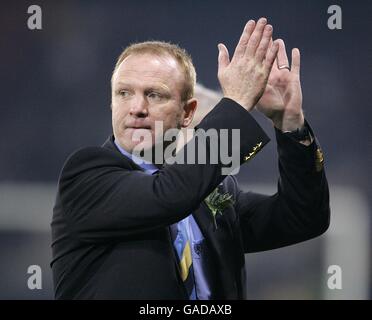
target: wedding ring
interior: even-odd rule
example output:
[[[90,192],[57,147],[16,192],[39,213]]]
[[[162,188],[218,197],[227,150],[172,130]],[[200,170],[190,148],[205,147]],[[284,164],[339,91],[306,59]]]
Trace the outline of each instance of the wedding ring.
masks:
[[[278,68],[279,70],[284,69],[288,69],[290,72],[290,70],[289,66],[285,65],[280,66]]]

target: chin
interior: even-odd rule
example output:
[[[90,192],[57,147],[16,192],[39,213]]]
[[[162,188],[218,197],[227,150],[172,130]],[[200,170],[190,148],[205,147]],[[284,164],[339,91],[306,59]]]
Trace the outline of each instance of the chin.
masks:
[[[139,152],[147,151],[152,149],[154,145],[153,141],[133,141],[130,139],[127,140],[123,143],[124,149],[131,153],[134,151]]]

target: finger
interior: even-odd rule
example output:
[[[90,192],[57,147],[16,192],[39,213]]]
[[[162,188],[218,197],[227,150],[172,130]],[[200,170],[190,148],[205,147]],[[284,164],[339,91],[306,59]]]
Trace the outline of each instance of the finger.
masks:
[[[269,50],[273,44],[273,40],[271,36],[269,44]]]
[[[228,66],[230,62],[229,58],[229,54],[228,50],[224,44],[220,43],[221,44],[218,44],[219,55],[218,56],[218,72],[222,71]]]
[[[269,46],[265,56],[264,59],[265,60],[267,55],[271,49],[273,45],[273,41],[274,42],[272,38],[271,36]],[[274,67],[277,68],[277,66],[275,62],[273,65],[273,69]]]
[[[274,41],[267,54],[264,63],[264,65],[268,74],[269,74],[276,58],[279,49],[279,45],[277,41]]]
[[[271,49],[272,47],[274,42],[272,38],[270,40],[269,48],[267,54]],[[277,69],[277,63],[274,63],[273,65],[274,66],[272,67]],[[277,61],[277,58],[275,58],[275,61]],[[265,58],[266,60],[266,57]]]
[[[266,25],[264,29],[263,35],[260,43],[257,49],[256,54],[256,60],[260,62],[262,62],[264,59],[269,47],[273,29],[271,25]]]
[[[289,63],[288,58],[286,52],[285,44],[283,40],[282,39],[278,39],[279,48],[277,56],[277,63],[278,69],[283,69],[288,70],[289,68]]]
[[[254,20],[249,20],[245,26],[245,27],[239,41],[237,45],[234,53],[234,57],[240,57],[244,55],[248,41],[254,29],[256,24]]]
[[[292,48],[292,60],[291,71],[295,74],[299,76],[300,76],[300,52],[298,48],[294,48],[293,50]]]
[[[267,18],[260,18],[258,21],[252,34],[248,41],[247,47],[245,53],[245,55],[249,57],[253,57],[254,56],[258,46],[260,44],[264,29],[267,22]]]

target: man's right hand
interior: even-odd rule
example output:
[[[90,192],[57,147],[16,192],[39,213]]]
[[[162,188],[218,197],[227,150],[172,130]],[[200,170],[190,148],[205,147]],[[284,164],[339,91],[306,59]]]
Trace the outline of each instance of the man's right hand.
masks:
[[[249,111],[253,108],[261,97],[265,89],[270,72],[278,51],[278,44],[275,40],[270,47],[270,41],[272,36],[273,30],[272,26],[267,24],[266,18],[260,18],[256,24],[253,20],[247,22],[230,63],[228,50],[225,45],[220,43],[218,46],[219,51],[218,62],[218,78],[225,98],[226,97],[232,99]]]

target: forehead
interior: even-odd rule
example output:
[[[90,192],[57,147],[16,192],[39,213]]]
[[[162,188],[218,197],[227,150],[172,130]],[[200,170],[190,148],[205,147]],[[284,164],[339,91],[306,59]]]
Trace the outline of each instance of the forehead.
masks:
[[[157,82],[168,85],[173,87],[178,85],[182,85],[184,80],[184,76],[178,63],[172,56],[159,56],[147,53],[145,54],[131,54],[122,61],[115,73],[113,77],[113,83],[120,82],[136,81],[145,82]]]

